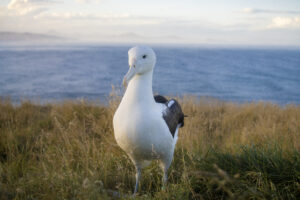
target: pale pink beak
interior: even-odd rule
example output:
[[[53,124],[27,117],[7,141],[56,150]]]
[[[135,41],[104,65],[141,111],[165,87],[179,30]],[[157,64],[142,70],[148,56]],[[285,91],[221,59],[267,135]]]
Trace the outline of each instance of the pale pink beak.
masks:
[[[128,82],[129,84],[129,81],[133,78],[136,73],[135,67],[132,67],[132,65],[129,69],[129,70],[125,76],[124,77],[123,81],[123,85],[126,89]]]

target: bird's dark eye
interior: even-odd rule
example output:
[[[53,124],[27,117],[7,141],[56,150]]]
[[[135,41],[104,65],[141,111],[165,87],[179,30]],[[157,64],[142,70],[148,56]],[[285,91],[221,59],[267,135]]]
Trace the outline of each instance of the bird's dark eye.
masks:
[[[145,55],[144,54],[142,58],[144,59],[148,56]]]

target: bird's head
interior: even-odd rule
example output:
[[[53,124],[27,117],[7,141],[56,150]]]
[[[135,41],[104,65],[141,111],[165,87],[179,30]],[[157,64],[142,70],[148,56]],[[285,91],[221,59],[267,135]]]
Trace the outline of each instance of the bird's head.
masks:
[[[126,88],[127,83],[136,75],[142,75],[153,70],[156,62],[156,57],[155,53],[152,49],[152,48],[145,46],[138,46],[131,48],[128,52],[129,71],[128,71],[123,80],[123,84]]]

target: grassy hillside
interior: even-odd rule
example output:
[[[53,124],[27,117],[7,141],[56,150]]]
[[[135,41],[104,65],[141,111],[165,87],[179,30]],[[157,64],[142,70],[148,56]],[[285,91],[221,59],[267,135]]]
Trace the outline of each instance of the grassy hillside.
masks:
[[[155,162],[143,171],[141,187],[137,199],[291,199],[300,198],[300,106],[289,105],[284,107],[267,103],[236,104],[220,102],[213,100],[198,100],[192,97],[185,97],[180,100],[184,112],[189,116],[186,120],[185,127],[180,130],[173,162],[169,171],[169,185],[165,191],[161,191],[161,171]],[[133,191],[135,182],[134,167],[124,152],[117,146],[113,135],[112,120],[113,114],[118,104],[118,98],[113,98],[109,105],[105,106],[89,102],[79,101],[66,101],[62,103],[39,105],[24,101],[20,106],[13,106],[9,100],[1,99],[0,104],[0,199],[106,199],[117,198],[121,193],[121,198],[127,198]]]

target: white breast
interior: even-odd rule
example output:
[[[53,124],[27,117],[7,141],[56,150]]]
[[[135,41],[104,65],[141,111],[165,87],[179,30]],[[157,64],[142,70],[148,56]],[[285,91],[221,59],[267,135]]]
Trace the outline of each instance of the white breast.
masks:
[[[115,138],[119,146],[136,161],[142,160],[163,159],[169,159],[170,155],[172,158],[173,150],[174,152],[173,138],[165,122],[162,117],[162,106],[155,103],[151,105],[145,105],[141,104],[129,105],[124,101],[122,101],[114,116],[113,122],[114,124]]]

